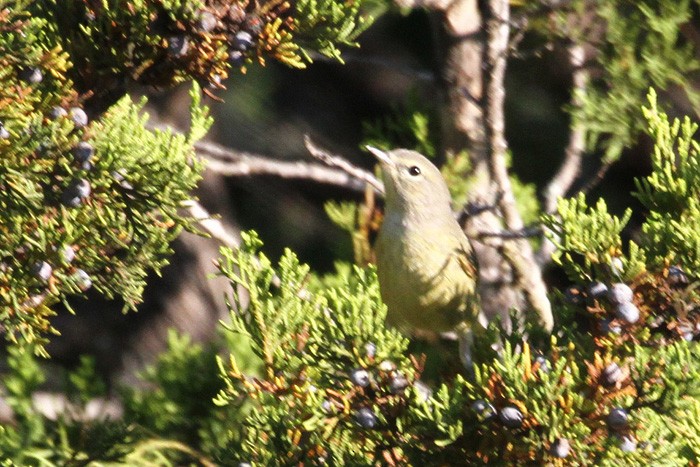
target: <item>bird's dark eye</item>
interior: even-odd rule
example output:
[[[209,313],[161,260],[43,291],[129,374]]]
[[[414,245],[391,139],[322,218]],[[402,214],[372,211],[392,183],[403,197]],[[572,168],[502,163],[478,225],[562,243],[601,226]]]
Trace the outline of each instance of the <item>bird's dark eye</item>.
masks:
[[[421,171],[419,167],[415,166],[411,166],[408,170],[408,173],[412,176],[417,176],[421,174]]]

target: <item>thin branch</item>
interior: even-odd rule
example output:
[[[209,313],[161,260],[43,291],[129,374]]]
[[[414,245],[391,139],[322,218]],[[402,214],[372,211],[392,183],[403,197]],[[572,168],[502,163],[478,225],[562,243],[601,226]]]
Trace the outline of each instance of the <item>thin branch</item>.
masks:
[[[370,185],[379,193],[384,193],[384,187],[382,182],[369,172],[353,165],[342,157],[333,155],[315,145],[307,134],[304,139],[305,145],[311,155],[318,160],[329,166],[337,168],[357,179],[362,181]]]
[[[487,72],[485,76],[485,84],[484,109],[485,113],[488,165],[490,176],[499,188],[501,196],[498,203],[504,217],[506,225],[510,230],[522,229],[523,223],[521,217],[516,207],[514,196],[509,177],[506,156],[507,145],[504,134],[505,127],[504,106],[505,93],[504,82],[506,66],[506,55],[503,51],[507,50],[509,33],[508,17],[510,12],[508,2],[503,0],[490,0],[487,7],[489,11],[486,27],[488,36],[487,45],[485,51]]]
[[[209,213],[201,204],[194,200],[190,199],[185,201],[181,204],[198,223],[199,226],[212,236],[211,237],[219,241],[224,245],[234,249],[240,248],[240,241],[239,236],[230,232],[219,219]],[[279,287],[281,283],[280,278],[275,274],[272,279],[272,285]],[[303,291],[299,293],[302,298],[306,296],[301,294]],[[257,263],[260,263],[257,259],[253,260]]]
[[[572,127],[563,163],[546,188],[544,196],[544,210],[548,215],[555,212],[558,199],[566,194],[580,174],[583,155],[585,148],[585,140],[586,132],[584,126],[576,120],[574,115],[572,122]],[[572,70],[572,98],[571,107],[580,108],[583,104],[588,81],[588,71],[584,68],[585,58],[585,51],[582,45],[572,44],[567,48],[569,64]],[[537,260],[540,265],[548,264],[555,249],[554,243],[545,237],[537,254]]]
[[[195,219],[202,228],[214,238],[218,240],[223,244],[232,248],[237,249],[240,245],[240,241],[238,237],[227,229],[220,220],[210,214],[199,202],[190,199],[183,202],[182,207],[186,209],[191,217]]]
[[[508,172],[506,157],[507,144],[504,136],[505,124],[504,111],[505,89],[504,82],[509,41],[509,23],[510,9],[508,0],[489,0],[485,6],[487,39],[485,51],[484,102],[485,132],[487,147],[487,161],[490,177],[497,186],[501,194],[498,204],[508,230],[517,231],[523,228],[524,224],[517,208]],[[512,266],[522,290],[528,302],[537,313],[541,325],[550,332],[553,326],[551,305],[547,297],[547,291],[542,277],[541,270],[536,262],[531,246],[527,240],[520,239],[503,243],[503,254]]]
[[[595,188],[603,179],[607,173],[610,168],[613,164],[611,161],[604,161],[603,164],[596,172],[583,186],[580,191],[586,194]]]
[[[555,212],[558,198],[565,195],[579,175],[581,169],[582,157],[585,150],[585,129],[581,123],[574,120],[563,162],[558,171],[545,189],[544,202],[544,211],[548,214]],[[588,80],[588,73],[582,66],[585,60],[585,52],[583,46],[576,44],[568,47],[567,51],[570,65],[573,71],[572,78],[572,100],[571,104],[573,108],[581,108],[584,99]]]
[[[270,175],[288,179],[301,179],[338,186],[352,191],[363,192],[367,183],[365,179],[372,175],[367,172],[362,173],[362,169],[357,168],[354,174],[303,161],[284,161],[245,152],[236,151],[211,142],[197,142],[195,147],[199,155],[207,159],[207,169],[228,176],[240,177],[258,175]]]
[[[342,55],[342,59],[346,64],[369,65],[380,68],[424,82],[431,83],[435,81],[436,77],[433,71],[426,69],[419,69],[411,66],[407,66],[397,61],[381,57],[359,53],[344,51]],[[314,62],[331,63],[329,64],[340,65],[337,59],[326,56],[318,52],[311,51],[307,52]]]
[[[477,238],[480,240],[491,238],[496,238],[512,240],[513,239],[523,239],[537,237],[543,234],[542,226],[537,225],[523,228],[523,229],[516,231],[503,230],[498,232],[487,232],[485,231],[477,233]]]

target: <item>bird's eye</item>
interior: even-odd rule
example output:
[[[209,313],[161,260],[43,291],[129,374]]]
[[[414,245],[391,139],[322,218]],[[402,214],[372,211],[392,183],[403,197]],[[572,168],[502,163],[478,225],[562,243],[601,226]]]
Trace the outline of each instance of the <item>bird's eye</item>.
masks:
[[[408,173],[412,176],[417,176],[421,174],[421,171],[419,167],[415,166],[411,166],[408,170]]]

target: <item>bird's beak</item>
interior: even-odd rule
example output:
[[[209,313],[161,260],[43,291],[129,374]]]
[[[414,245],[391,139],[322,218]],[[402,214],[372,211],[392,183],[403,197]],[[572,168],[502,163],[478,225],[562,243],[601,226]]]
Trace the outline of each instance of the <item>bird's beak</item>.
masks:
[[[396,165],[389,155],[385,152],[372,146],[366,145],[365,148],[381,162],[390,166]]]

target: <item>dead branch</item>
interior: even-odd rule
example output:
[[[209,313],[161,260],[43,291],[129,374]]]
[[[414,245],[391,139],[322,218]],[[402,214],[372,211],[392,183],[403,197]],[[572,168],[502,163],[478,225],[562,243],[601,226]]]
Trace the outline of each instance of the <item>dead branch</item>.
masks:
[[[485,17],[487,38],[485,52],[486,72],[484,76],[484,114],[487,157],[487,163],[490,177],[497,187],[501,195],[498,204],[507,229],[513,231],[523,230],[524,224],[517,208],[508,172],[506,157],[507,144],[505,138],[504,102],[505,98],[505,75],[509,37],[509,24],[510,8],[508,0],[489,0],[485,7],[486,13]],[[553,320],[551,307],[542,275],[529,242],[523,239],[504,242],[502,252],[513,268],[517,281],[527,300],[538,315],[540,323],[547,331],[553,328]]]
[[[288,179],[302,179],[336,186],[358,192],[364,192],[365,186],[371,174],[356,167],[351,174],[345,170],[340,170],[302,161],[285,161],[245,152],[236,151],[211,142],[197,142],[195,147],[199,155],[208,160],[207,169],[227,176],[242,177],[258,175],[270,175]]]
[[[224,245],[234,248],[239,248],[240,242],[238,236],[228,231],[221,221],[211,214],[197,201],[191,199],[183,202],[182,205],[194,219],[198,222],[199,226],[214,238],[218,240]]]
[[[580,174],[583,156],[585,149],[585,140],[586,132],[584,127],[578,121],[573,120],[568,144],[565,151],[565,156],[561,166],[546,188],[544,194],[544,213],[551,214],[555,212],[558,199],[566,194]],[[585,61],[585,52],[584,47],[578,44],[571,44],[567,49],[567,55],[572,72],[572,99],[571,104],[572,108],[579,108],[582,104],[588,81],[588,70],[584,67]],[[554,242],[545,238],[540,249],[537,253],[538,264],[545,265],[550,261],[555,248]]]
[[[382,182],[369,172],[353,165],[342,157],[333,155],[315,145],[307,134],[304,139],[305,145],[311,156],[331,167],[335,167],[357,179],[373,187],[379,193],[384,193],[384,187]],[[364,191],[364,184],[361,190]]]
[[[555,212],[558,198],[565,195],[580,173],[582,158],[585,148],[585,128],[578,122],[574,120],[565,154],[564,161],[546,188],[544,196],[544,211],[548,214]],[[585,59],[585,52],[583,46],[576,44],[567,47],[567,53],[572,72],[573,85],[571,106],[578,109],[582,104],[588,81],[588,74],[583,66]]]

